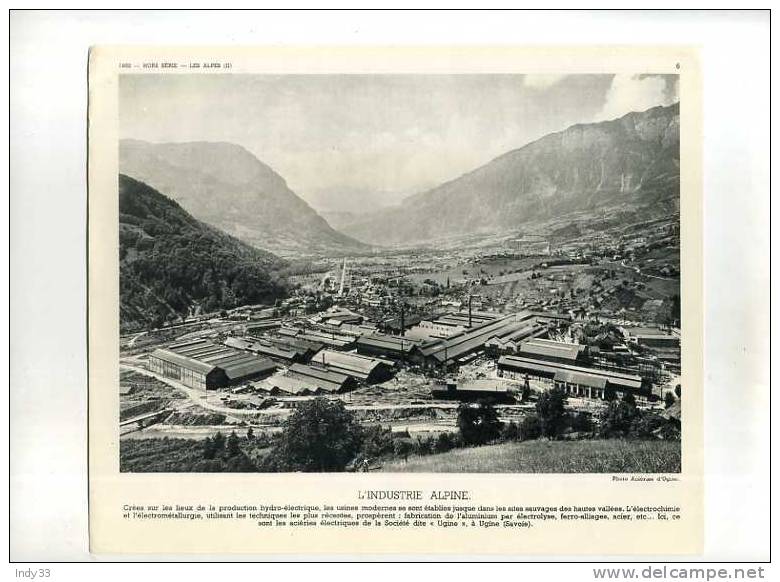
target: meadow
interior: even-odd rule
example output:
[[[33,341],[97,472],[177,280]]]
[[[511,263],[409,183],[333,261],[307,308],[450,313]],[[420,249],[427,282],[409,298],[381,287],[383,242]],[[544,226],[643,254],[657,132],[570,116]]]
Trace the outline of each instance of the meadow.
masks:
[[[542,440],[508,443],[453,450],[446,453],[426,456],[410,456],[407,461],[398,460],[383,464],[381,471],[390,472],[524,473],[679,473],[681,469],[681,450],[679,441],[661,441],[609,439],[607,440],[555,441]]]

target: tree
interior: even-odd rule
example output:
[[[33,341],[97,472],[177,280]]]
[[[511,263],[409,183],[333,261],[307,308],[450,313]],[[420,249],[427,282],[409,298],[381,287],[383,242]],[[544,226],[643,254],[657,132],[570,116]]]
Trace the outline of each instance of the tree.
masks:
[[[486,402],[480,402],[475,405],[466,403],[461,404],[458,408],[458,413],[457,424],[462,438],[465,444],[470,445],[477,445],[484,444],[499,437],[500,435],[500,423],[496,412],[493,406]]]
[[[218,453],[223,451],[225,447],[225,437],[219,430],[214,436],[212,440],[213,444],[214,450]]]
[[[216,449],[213,441],[210,437],[206,437],[203,444],[203,455],[204,459],[209,460],[214,460],[216,453]]]
[[[362,443],[362,430],[351,412],[347,411],[343,402],[339,400],[332,401],[320,397],[304,403],[289,417],[275,446],[266,458],[265,467],[270,470],[283,471],[326,472],[343,471],[348,463],[357,455]]]
[[[251,427],[249,427],[247,431],[246,436],[247,440],[254,440],[255,437],[253,428]]]
[[[536,404],[536,410],[539,421],[541,434],[547,437],[554,438],[560,435],[566,425],[566,413],[565,408],[567,401],[567,396],[563,390],[559,388],[555,388],[541,394]]]
[[[664,396],[664,400],[665,408],[669,408],[670,407],[674,404],[676,400],[672,393],[670,392],[666,392]]]
[[[521,402],[523,403],[527,402],[530,398],[531,394],[531,390],[529,380],[527,375],[526,375],[521,393]]]
[[[235,431],[232,431],[230,435],[227,440],[227,453],[229,457],[233,457],[240,454],[241,452],[239,441],[239,439]]]
[[[630,433],[632,423],[639,414],[634,397],[629,398],[625,397],[622,400],[612,400],[602,414],[601,421],[601,431],[604,436],[625,436]]]
[[[408,440],[404,439],[396,439],[394,442],[394,452],[395,456],[404,458],[405,463],[408,459],[408,457],[412,450],[412,445]]]

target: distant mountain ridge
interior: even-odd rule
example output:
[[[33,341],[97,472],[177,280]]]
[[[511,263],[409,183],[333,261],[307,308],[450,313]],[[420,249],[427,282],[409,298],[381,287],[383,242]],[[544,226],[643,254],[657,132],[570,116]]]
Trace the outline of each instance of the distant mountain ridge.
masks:
[[[221,229],[259,248],[285,254],[338,254],[367,248],[364,244],[336,231],[302,199],[291,190],[281,176],[241,146],[225,142],[152,143],[136,140],[120,140],[119,163],[120,172],[143,182],[170,197],[196,218]]]
[[[156,327],[167,321],[174,321],[197,309],[209,312],[250,303],[273,302],[288,292],[282,272],[288,263],[271,253],[262,251],[193,218],[175,202],[149,186],[120,173],[118,182],[119,194],[120,321],[123,330]]]
[[[516,229],[529,220],[549,218],[579,211],[598,211],[613,207],[627,207],[644,212],[666,212],[679,208],[679,103],[628,114],[616,120],[575,125],[509,152],[458,178],[404,200],[400,206],[378,212],[366,220],[342,225],[342,230],[357,239],[376,244],[423,242],[459,235]]]

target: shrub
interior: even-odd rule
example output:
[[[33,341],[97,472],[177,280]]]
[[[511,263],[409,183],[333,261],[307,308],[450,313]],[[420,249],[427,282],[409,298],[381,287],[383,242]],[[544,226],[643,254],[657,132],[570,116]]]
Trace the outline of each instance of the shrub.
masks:
[[[630,432],[631,426],[638,413],[634,398],[629,394],[621,400],[614,400],[609,403],[606,409],[602,412],[601,421],[601,432],[603,436],[625,436]]]
[[[437,453],[446,452],[454,448],[454,444],[451,433],[446,432],[442,432],[437,436],[435,443],[435,449]]]
[[[519,425],[516,422],[512,421],[509,423],[504,425],[502,429],[501,438],[502,441],[514,441],[521,440],[521,434]]]
[[[361,450],[362,455],[368,458],[373,458],[393,454],[394,446],[392,432],[390,428],[384,428],[380,425],[373,425],[363,429],[363,440]]]
[[[412,444],[406,439],[396,439],[393,444],[393,451],[396,457],[403,458],[406,463],[409,455],[412,451]]]
[[[533,440],[538,438],[542,435],[541,424],[538,415],[529,415],[524,418],[519,427],[519,432],[520,440]]]
[[[413,442],[413,451],[417,454],[422,456],[434,453],[435,451],[436,442],[434,438],[430,437],[424,437],[418,436]]]
[[[666,419],[654,413],[645,412],[636,415],[629,428],[629,435],[638,438],[654,438],[656,430],[663,428],[667,423]]]
[[[569,425],[572,430],[576,432],[591,432],[593,429],[593,424],[590,415],[584,412],[578,412],[569,416]]]
[[[475,405],[466,403],[461,404],[458,408],[458,412],[457,425],[461,436],[465,444],[470,445],[477,445],[484,444],[499,437],[500,435],[500,423],[496,412],[493,406],[486,402],[481,402]]]

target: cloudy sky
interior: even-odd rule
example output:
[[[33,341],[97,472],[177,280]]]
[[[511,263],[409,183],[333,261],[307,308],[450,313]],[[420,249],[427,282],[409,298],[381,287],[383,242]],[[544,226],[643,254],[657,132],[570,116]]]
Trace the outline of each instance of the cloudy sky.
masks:
[[[125,75],[120,82],[120,136],[156,142],[229,141],[245,147],[287,179],[288,185],[317,209],[359,211],[396,203],[403,198],[461,175],[512,149],[518,148],[546,134],[576,124],[615,118],[627,113],[677,101],[677,76],[639,75],[575,75],[569,76],[465,75],[214,75]]]

